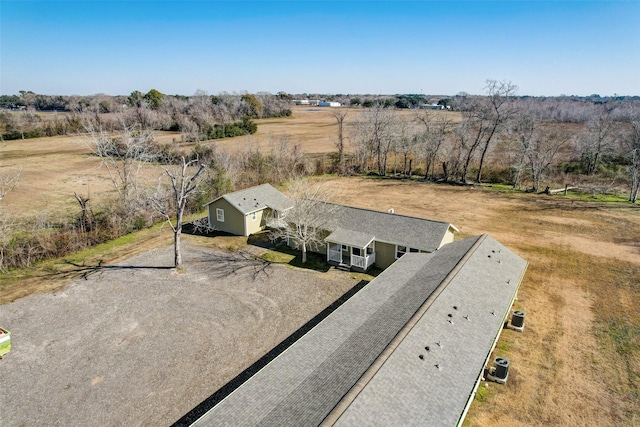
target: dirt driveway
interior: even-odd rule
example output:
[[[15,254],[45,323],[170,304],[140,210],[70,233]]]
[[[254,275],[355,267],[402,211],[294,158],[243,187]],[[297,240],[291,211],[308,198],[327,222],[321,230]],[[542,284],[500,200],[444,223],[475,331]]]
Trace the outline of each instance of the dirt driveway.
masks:
[[[167,425],[177,420],[357,283],[357,279],[347,273],[331,270],[325,273],[266,263],[241,252],[227,253],[189,245],[184,251],[186,272],[179,274],[165,265],[172,259],[171,248],[153,250],[113,267],[98,271],[55,294],[34,295],[0,307],[0,325],[12,331],[12,350],[0,363],[0,425]]]

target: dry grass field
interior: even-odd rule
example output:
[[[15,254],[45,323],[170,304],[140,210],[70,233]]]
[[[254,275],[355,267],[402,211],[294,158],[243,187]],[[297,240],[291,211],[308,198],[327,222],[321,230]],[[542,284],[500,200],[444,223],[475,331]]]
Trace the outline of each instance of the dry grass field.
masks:
[[[43,212],[54,216],[66,212],[77,212],[78,208],[73,192],[85,197],[91,197],[95,202],[102,194],[112,192],[113,188],[105,168],[100,166],[99,159],[91,155],[87,138],[79,135],[38,138],[9,141],[2,151],[2,164],[8,166],[23,166],[23,172],[18,187],[3,200],[3,208],[11,215],[42,216]],[[286,137],[292,144],[298,144],[307,155],[316,156],[334,152],[337,133],[337,125],[331,108],[296,106],[291,117],[257,120],[259,130],[253,135],[207,142],[204,145],[215,145],[217,150],[230,153],[257,147],[267,154],[272,145]],[[156,132],[156,139],[163,144],[181,140],[179,132]],[[348,112],[346,123],[347,130],[359,116],[359,109]],[[150,178],[154,178],[163,172],[161,167],[146,171]],[[437,114],[446,114],[455,119],[459,118],[458,113],[444,112],[433,112]],[[405,110],[400,113],[408,117],[415,115],[414,111]],[[190,150],[194,144],[179,144],[184,150]]]
[[[549,196],[503,193],[490,189],[455,187],[395,180],[353,178],[326,180],[340,192],[339,202],[379,210],[394,208],[396,213],[420,216],[452,222],[458,227],[462,236],[488,233],[511,248],[530,263],[515,306],[527,313],[524,333],[504,330],[495,354],[511,359],[509,382],[505,385],[483,383],[466,420],[467,426],[529,426],[533,425],[582,426],[632,426],[640,424],[640,311],[636,303],[640,297],[640,208],[623,203],[602,203]]]
[[[640,299],[640,209],[627,203],[605,203],[582,199],[506,192],[480,187],[458,187],[388,179],[326,177],[322,178],[339,191],[338,202],[380,210],[394,208],[395,212],[451,222],[459,228],[461,237],[488,233],[524,257],[530,263],[515,306],[527,313],[524,333],[504,330],[495,353],[510,359],[512,365],[507,385],[483,384],[467,417],[467,426],[591,425],[606,426],[632,426],[640,424],[640,313],[636,302]],[[105,173],[78,138],[42,138],[9,143],[5,150],[4,164],[23,164],[24,171],[18,188],[3,200],[3,209],[30,214],[46,210],[53,213],[76,208],[73,192],[98,198],[101,193],[111,191]],[[270,142],[285,136],[312,155],[333,151],[336,128],[330,109],[295,107],[293,117],[259,121],[259,131],[253,136],[215,142],[218,149],[231,151],[255,143],[266,149]],[[124,250],[112,249],[93,254],[91,259],[108,263],[150,248],[169,244],[167,233],[147,232],[126,245]],[[35,277],[19,282],[12,279],[13,299],[28,294],[33,290],[54,288],[65,283],[66,275],[61,274],[58,279]],[[164,134],[159,137],[169,141],[179,135]],[[63,263],[54,264],[50,269],[65,268]],[[7,289],[0,278],[2,293]]]

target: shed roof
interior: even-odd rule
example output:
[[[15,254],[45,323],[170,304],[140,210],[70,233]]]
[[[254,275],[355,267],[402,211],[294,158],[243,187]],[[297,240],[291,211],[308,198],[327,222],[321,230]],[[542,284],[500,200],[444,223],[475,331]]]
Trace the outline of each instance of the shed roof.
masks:
[[[452,425],[456,423],[464,409],[505,316],[508,312],[527,263],[491,238],[480,236],[449,244],[434,253],[405,255],[197,421],[197,426],[318,425],[330,414],[340,424]],[[358,382],[389,348],[394,350],[380,369],[358,394],[351,396]],[[422,360],[418,356],[428,344],[433,348]],[[397,337],[403,338],[395,350],[388,345]],[[399,333],[414,321],[418,322],[404,335]],[[332,413],[338,404],[347,408],[344,412]]]
[[[345,244],[353,247],[364,248],[368,246],[375,238],[375,236],[371,234],[337,228],[328,236],[325,239],[327,242]]]
[[[241,190],[218,197],[205,205],[209,205],[221,199],[225,199],[227,201],[239,211],[245,215],[262,209],[269,208],[281,211],[291,208],[295,203],[269,184],[263,184],[257,186]]]
[[[421,218],[341,205],[326,204],[326,209],[330,212],[331,218],[324,226],[331,232],[341,229],[368,235],[375,236],[376,241],[402,245],[430,252],[434,251],[440,247],[445,236],[450,227],[457,231],[455,227],[449,223]]]

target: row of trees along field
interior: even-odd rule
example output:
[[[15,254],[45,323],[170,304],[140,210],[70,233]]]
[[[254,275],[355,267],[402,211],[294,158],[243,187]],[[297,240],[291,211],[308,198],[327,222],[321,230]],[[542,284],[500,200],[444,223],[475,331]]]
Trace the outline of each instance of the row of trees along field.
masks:
[[[290,105],[292,97],[283,93],[274,95],[264,92],[256,94],[229,94],[209,95],[201,90],[192,96],[165,95],[154,89],[145,94],[136,90],[128,96],[95,95],[91,96],[60,96],[38,95],[29,91],[21,91],[20,95],[0,95],[0,134],[4,140],[21,139],[47,136],[75,134],[84,130],[85,119],[88,114],[105,130],[122,130],[124,126],[140,126],[146,129],[180,131],[184,141],[209,140],[255,133],[257,128],[253,120],[261,118],[287,116],[291,114]]]
[[[636,202],[640,185],[640,99],[620,99],[604,102],[558,99],[545,99],[516,96],[516,86],[509,82],[488,80],[485,96],[458,95],[448,100],[455,115],[446,110],[416,109],[414,115],[400,114],[400,110],[380,104],[360,111],[351,118],[347,109],[336,111],[334,115],[338,128],[336,164],[338,170],[408,177],[420,172],[425,180],[465,184],[487,182],[508,184],[518,189],[526,185],[529,191],[538,192],[548,185],[569,183],[602,190],[623,186],[629,187],[629,201]],[[347,138],[343,133],[345,124],[350,126],[349,142],[354,150],[351,158],[345,158],[344,151]]]
[[[65,113],[42,116],[33,109],[49,98],[24,91],[19,97],[25,105],[15,105],[0,114],[3,134],[18,132],[22,134],[47,129],[47,123],[57,123],[68,134],[82,134],[95,156],[100,158],[113,183],[113,198],[87,200],[75,194],[79,206],[78,215],[66,221],[41,217],[24,221],[0,214],[0,270],[28,265],[42,258],[60,256],[147,226],[164,219],[170,221],[176,239],[175,265],[180,265],[179,241],[183,216],[200,211],[202,204],[221,194],[266,182],[277,184],[300,176],[326,172],[375,174],[383,176],[410,177],[420,173],[419,179],[464,184],[479,182],[500,182],[538,192],[542,186],[560,182],[607,188],[624,184],[629,190],[629,200],[636,203],[640,181],[640,100],[635,98],[542,98],[518,97],[513,83],[489,80],[484,95],[461,94],[438,101],[452,109],[440,111],[398,108],[398,99],[412,99],[407,105],[421,107],[415,96],[361,97],[372,102],[368,108],[354,102],[351,108],[332,109],[337,129],[335,153],[330,171],[321,160],[312,162],[295,142],[285,137],[273,137],[266,149],[253,146],[233,154],[218,152],[213,144],[199,143],[229,130],[259,118],[291,114],[292,96],[285,94],[224,94],[210,96],[202,92],[190,97],[164,95],[154,89],[145,94],[136,91],[127,97],[50,97],[52,103],[65,101]],[[180,130],[183,141],[197,142],[187,150],[178,144],[161,145],[154,138],[152,130]],[[20,169],[0,168],[2,195],[14,188],[20,177]],[[150,171],[160,171],[149,182]]]

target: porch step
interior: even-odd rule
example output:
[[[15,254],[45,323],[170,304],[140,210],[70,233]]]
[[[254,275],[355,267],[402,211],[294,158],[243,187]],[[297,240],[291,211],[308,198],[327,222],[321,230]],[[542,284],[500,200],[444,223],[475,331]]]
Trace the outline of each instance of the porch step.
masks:
[[[339,264],[334,267],[339,270],[346,271],[351,271],[351,269],[349,265],[340,263],[342,264]]]

